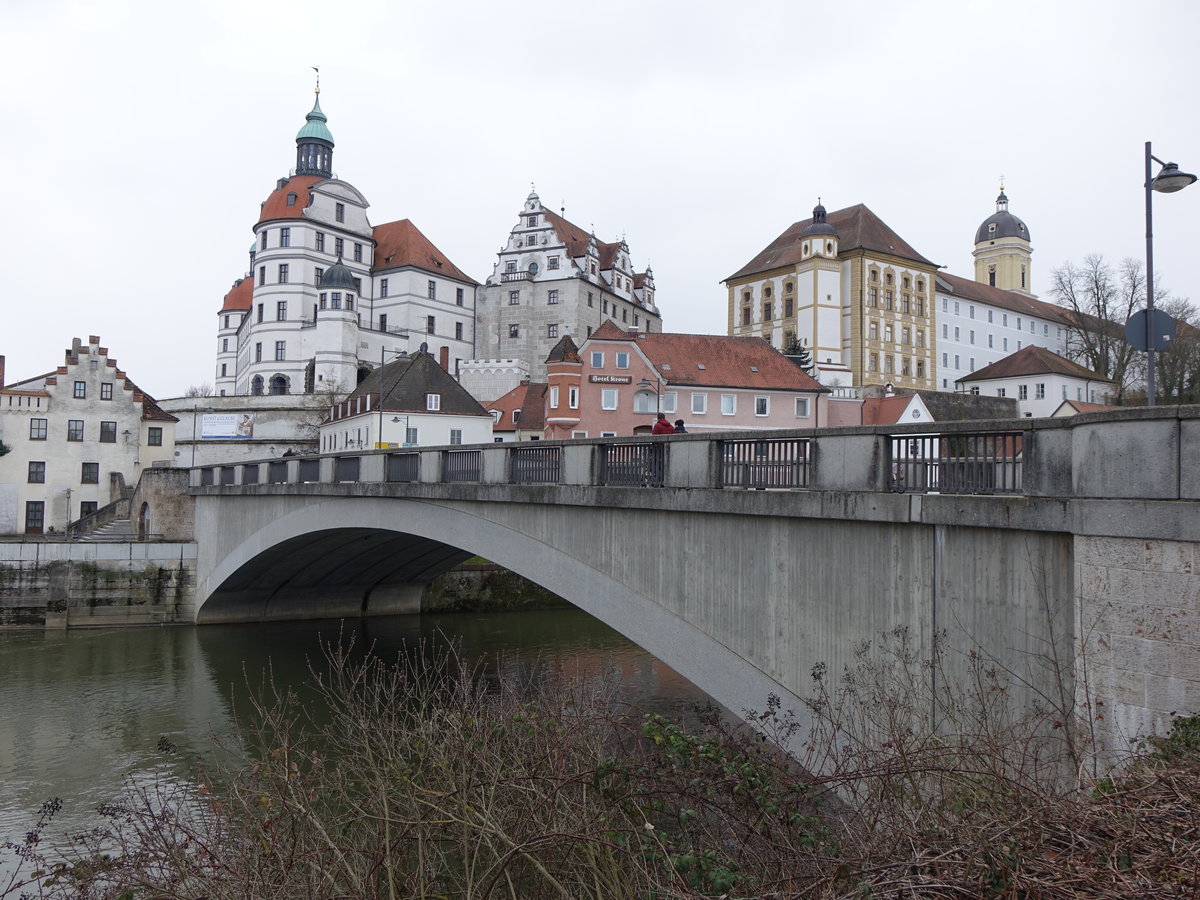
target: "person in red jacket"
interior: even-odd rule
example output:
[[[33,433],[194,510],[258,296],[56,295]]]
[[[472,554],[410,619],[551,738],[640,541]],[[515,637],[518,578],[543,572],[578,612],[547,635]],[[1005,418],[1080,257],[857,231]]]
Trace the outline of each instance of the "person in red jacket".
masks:
[[[659,412],[657,415],[657,419],[651,433],[655,435],[666,434],[674,434],[674,427],[671,422],[667,419],[665,413]]]

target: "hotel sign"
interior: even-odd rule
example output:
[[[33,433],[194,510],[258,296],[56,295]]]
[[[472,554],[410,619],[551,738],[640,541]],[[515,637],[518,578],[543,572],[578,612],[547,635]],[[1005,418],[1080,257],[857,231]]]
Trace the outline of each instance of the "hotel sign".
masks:
[[[600,375],[590,375],[588,380],[592,383],[605,384],[631,384],[632,380],[632,376]]]

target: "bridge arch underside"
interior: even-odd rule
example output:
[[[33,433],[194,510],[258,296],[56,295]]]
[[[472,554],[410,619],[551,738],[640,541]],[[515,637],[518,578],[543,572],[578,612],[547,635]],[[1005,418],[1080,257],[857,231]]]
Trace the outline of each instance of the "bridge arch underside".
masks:
[[[639,644],[733,711],[762,710],[773,692],[806,723],[804,696],[812,693],[811,669],[822,661],[833,678],[853,661],[854,644],[900,627],[907,628],[916,652],[928,652],[934,634],[943,631],[959,659],[980,648],[1028,683],[1031,700],[1063,687],[1043,668],[1046,657],[1069,659],[1074,638],[1072,538],[1067,534],[1012,530],[697,510],[358,496],[227,496],[197,497],[197,622],[374,614],[409,609],[425,583],[469,555],[480,555],[551,590]]]

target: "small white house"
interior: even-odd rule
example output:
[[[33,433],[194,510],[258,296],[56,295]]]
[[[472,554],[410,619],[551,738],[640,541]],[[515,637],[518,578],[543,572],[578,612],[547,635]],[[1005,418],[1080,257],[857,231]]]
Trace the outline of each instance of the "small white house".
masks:
[[[345,400],[333,406],[320,429],[320,452],[335,452],[347,449],[382,449],[406,446],[435,446],[492,442],[493,417],[426,351],[404,356],[372,371]]]
[[[1104,376],[1085,368],[1043,347],[1028,346],[957,381],[961,390],[982,395],[1015,398],[1024,417],[1050,417],[1065,400],[1103,404],[1114,386]]]

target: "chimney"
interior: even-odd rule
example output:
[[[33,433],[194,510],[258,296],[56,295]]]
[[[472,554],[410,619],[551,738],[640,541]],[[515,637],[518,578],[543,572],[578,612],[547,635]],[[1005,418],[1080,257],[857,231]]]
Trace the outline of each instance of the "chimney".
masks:
[[[449,371],[449,347],[443,346],[439,352],[439,363],[445,371]]]

